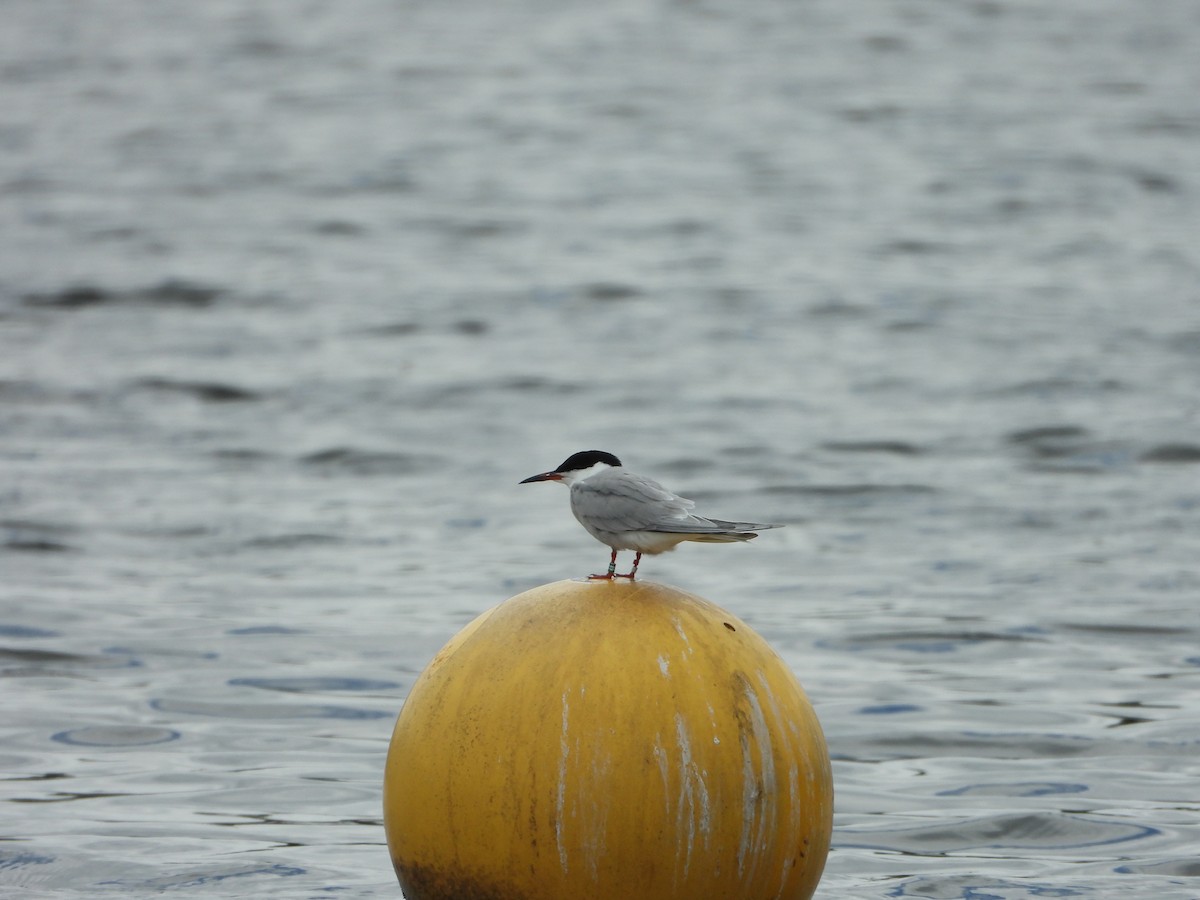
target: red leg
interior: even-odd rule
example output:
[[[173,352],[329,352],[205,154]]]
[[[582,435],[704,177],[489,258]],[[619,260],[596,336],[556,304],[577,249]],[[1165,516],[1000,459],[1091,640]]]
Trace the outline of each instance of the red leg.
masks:
[[[589,580],[610,580],[616,577],[615,572],[617,556],[617,550],[613,549],[611,555],[610,562],[606,574],[593,574],[589,576]]]
[[[613,576],[618,577],[627,578],[631,580],[635,579],[638,566],[639,566],[642,555],[641,551],[637,552],[631,569],[629,573]]]

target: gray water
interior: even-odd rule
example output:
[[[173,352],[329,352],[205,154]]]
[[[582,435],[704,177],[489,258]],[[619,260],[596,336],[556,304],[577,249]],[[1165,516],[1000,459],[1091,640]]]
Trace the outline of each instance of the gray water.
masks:
[[[459,626],[514,592],[603,568],[608,554],[574,523],[560,488],[516,483],[582,448],[607,449],[718,515],[787,522],[750,545],[690,546],[643,563],[642,575],[701,594],[744,618],[777,648],[808,690],[827,733],[838,789],[834,844],[818,898],[1098,898],[1194,900],[1200,893],[1200,6],[1190,0],[683,2],[173,2],[13,0],[0,30],[0,661],[0,894],[6,897],[398,897],[380,822],[380,779],[393,719],[416,675]]]

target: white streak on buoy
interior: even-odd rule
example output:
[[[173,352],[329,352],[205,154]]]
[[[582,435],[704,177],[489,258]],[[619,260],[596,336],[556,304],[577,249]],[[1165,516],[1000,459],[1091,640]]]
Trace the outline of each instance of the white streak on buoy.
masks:
[[[590,796],[585,797],[581,818],[581,835],[585,861],[590,869],[594,883],[599,877],[599,862],[606,857],[607,818],[611,797],[601,789],[609,783],[612,766],[610,757],[593,756],[591,770],[593,790],[586,792]]]
[[[694,847],[695,829],[695,801],[690,773],[692,761],[691,756],[690,742],[685,723],[681,715],[677,713],[675,717],[677,746],[679,751],[679,766],[680,794],[677,801],[676,820],[676,834],[682,836],[686,830],[686,852],[684,856],[683,874],[686,879],[690,866],[690,862]]]
[[[742,727],[740,737],[743,760],[743,814],[742,831],[738,852],[739,876],[751,880],[775,829],[775,804],[763,800],[775,796],[775,773],[770,731],[767,727],[760,700],[748,680],[742,679],[741,684],[749,710],[749,733]],[[751,753],[751,743],[758,749],[757,771]]]
[[[707,850],[711,829],[711,802],[703,773],[693,758],[690,737],[684,717],[678,712],[675,717],[676,729],[676,742],[679,753],[679,792],[676,811],[676,833],[682,837],[686,834],[686,851],[683,855],[683,877],[687,878],[695,848],[697,833],[702,837]]]
[[[664,820],[669,817],[671,800],[670,793],[669,765],[666,752],[662,745],[662,739],[661,734],[657,734],[655,739],[653,753],[655,759],[658,766],[663,786],[664,807]]]
[[[560,740],[561,750],[558,772],[558,778],[556,800],[556,815],[555,826],[556,842],[561,868],[565,874],[568,870],[568,864],[567,851],[563,836],[563,825],[565,809],[566,785],[566,773],[569,754],[568,733],[568,720],[569,706],[566,692],[562,698],[562,728]]]
[[[781,737],[785,746],[784,758],[789,761],[786,775],[788,790],[787,831],[780,834],[780,839],[794,845],[802,833],[802,811],[799,793],[800,787],[800,776],[797,751],[792,742],[799,738],[797,723],[791,722],[783,716],[778,701],[764,672],[759,671],[758,680],[766,699],[776,727],[776,734]],[[785,868],[781,875],[779,892],[783,891],[789,871]]]
[[[673,617],[672,622],[675,630],[684,644],[686,653],[690,655],[694,651],[678,617]]]
[[[711,702],[706,705],[709,713],[711,726],[714,732],[713,741],[713,745],[720,745],[720,737],[716,735],[719,729],[715,710]]]
[[[745,730],[741,730],[739,735],[743,762],[742,811],[742,828],[737,855],[739,876],[744,878],[747,854],[750,848],[755,808],[755,773],[750,751],[750,736]]]

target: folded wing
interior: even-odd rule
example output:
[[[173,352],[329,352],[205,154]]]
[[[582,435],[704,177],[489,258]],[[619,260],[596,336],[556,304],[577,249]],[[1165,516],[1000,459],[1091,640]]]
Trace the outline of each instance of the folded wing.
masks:
[[[704,517],[691,513],[695,502],[674,494],[651,479],[635,475],[622,469],[612,469],[572,485],[572,510],[583,525],[614,533],[638,531],[696,535],[746,534],[782,526],[778,525],[728,521]]]

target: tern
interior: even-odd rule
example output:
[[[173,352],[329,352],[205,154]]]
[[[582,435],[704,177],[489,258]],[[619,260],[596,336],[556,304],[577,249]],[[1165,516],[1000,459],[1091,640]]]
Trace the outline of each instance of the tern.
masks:
[[[680,543],[687,541],[712,543],[743,542],[757,537],[757,532],[783,526],[729,521],[704,517],[693,513],[694,502],[674,494],[652,479],[627,471],[616,456],[605,451],[590,450],[574,453],[555,469],[525,478],[520,484],[547,481],[559,482],[569,487],[571,509],[576,519],[596,539],[612,549],[606,574],[590,575],[591,579],[635,578],[643,554],[653,555],[672,550]],[[617,553],[623,549],[637,552],[631,570],[623,574],[616,574]]]

